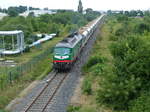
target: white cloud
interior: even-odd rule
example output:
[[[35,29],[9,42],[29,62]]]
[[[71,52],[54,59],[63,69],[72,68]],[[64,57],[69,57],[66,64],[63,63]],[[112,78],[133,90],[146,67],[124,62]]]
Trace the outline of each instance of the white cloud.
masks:
[[[110,9],[115,10],[124,10],[141,9],[149,9],[150,7],[150,0],[82,0],[84,8],[91,8],[95,10],[106,10]],[[29,6],[38,7],[42,8],[47,7],[51,9],[75,9],[76,11],[78,4],[78,0],[0,0],[0,7],[16,6],[21,5],[25,5]]]

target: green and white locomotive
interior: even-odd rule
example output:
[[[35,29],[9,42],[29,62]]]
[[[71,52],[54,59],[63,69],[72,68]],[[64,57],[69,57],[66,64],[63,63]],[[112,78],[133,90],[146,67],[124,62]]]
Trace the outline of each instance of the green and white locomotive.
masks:
[[[57,70],[69,70],[80,55],[80,53],[82,49],[87,43],[87,42],[93,33],[96,29],[97,27],[104,15],[101,15],[101,16],[84,27],[80,28],[79,31],[73,33],[69,35],[64,39],[57,44],[56,45],[54,49],[53,58],[53,68]]]
[[[70,35],[56,45],[54,49],[53,63],[53,67],[56,69],[62,70],[65,69],[70,69],[70,68],[74,62],[76,60],[81,49],[82,41],[82,37],[81,35],[77,33],[74,33]]]

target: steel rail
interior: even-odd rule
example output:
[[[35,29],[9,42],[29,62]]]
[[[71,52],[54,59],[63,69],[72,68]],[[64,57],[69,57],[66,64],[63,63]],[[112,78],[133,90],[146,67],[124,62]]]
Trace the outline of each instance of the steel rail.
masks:
[[[68,75],[67,73],[66,73],[61,81],[55,90],[52,95],[49,99],[42,111],[43,112],[44,112],[49,103],[50,103],[56,94],[62,84]]]
[[[39,98],[49,85],[56,76],[57,74],[57,72],[54,72],[55,75],[48,81],[47,85],[43,87],[43,88],[38,95],[37,97],[36,95],[36,97],[33,101],[24,112],[28,112],[28,111],[37,100]]]
[[[56,85],[58,86],[53,87],[54,90],[53,90],[51,95],[46,97],[49,97],[47,99],[49,100],[47,101],[44,103],[43,102],[44,106],[41,108],[40,112],[44,112],[47,107],[52,100],[55,96],[60,87],[61,86],[68,75],[68,73],[60,74],[59,74],[56,72],[54,76],[50,79],[40,92],[33,101],[24,112],[30,112],[30,109],[32,112],[32,106],[34,110],[34,104],[39,103],[37,101],[39,100],[40,102],[39,98],[40,100],[40,96],[42,99],[41,95],[42,96],[44,92],[46,92],[48,87],[50,86],[53,81],[56,82],[54,81],[58,79],[57,78],[56,76],[63,75],[65,76],[60,76],[63,78],[59,79],[58,80],[61,80],[57,82],[60,82]],[[47,95],[46,93],[45,96]]]

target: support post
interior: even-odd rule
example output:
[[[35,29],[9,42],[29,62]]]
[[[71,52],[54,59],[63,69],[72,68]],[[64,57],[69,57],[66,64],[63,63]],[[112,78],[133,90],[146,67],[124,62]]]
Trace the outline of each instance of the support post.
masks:
[[[14,38],[12,34],[12,48],[14,51],[15,47],[14,42]]]

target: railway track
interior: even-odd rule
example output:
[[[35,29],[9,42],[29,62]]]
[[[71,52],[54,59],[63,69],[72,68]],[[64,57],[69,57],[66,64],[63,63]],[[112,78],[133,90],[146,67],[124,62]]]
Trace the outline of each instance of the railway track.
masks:
[[[47,108],[48,104],[52,102],[52,100],[56,94],[60,87],[61,86],[68,75],[68,73],[61,73],[55,72],[53,75],[53,77],[51,79],[47,80],[46,84],[41,91],[37,96],[32,102],[25,110],[24,112],[45,112],[46,108]]]

